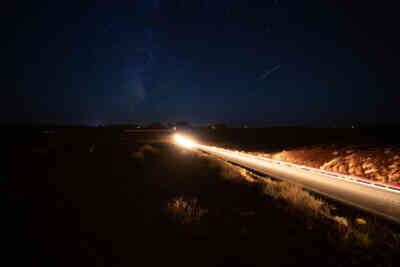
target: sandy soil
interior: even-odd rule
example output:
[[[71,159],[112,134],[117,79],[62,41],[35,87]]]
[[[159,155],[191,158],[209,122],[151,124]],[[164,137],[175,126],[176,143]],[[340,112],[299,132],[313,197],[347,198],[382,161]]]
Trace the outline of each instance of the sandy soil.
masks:
[[[340,147],[332,145],[333,146],[313,146],[281,151],[276,153],[252,153],[257,155],[279,160],[335,172],[363,177],[376,181],[400,185],[400,148],[396,147],[362,147],[350,146]]]

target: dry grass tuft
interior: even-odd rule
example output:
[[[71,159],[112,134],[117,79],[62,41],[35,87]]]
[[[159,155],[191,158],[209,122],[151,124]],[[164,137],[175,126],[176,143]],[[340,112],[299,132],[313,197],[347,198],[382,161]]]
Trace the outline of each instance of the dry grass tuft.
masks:
[[[348,227],[349,225],[348,220],[346,218],[338,216],[335,216],[331,218],[338,223],[339,227]]]
[[[376,245],[386,242],[389,247],[400,248],[400,234],[397,235],[387,229],[389,237],[382,239],[380,232],[379,227],[371,222],[369,224],[366,219],[360,218],[355,218],[354,222],[350,219],[343,217],[333,216],[331,211],[337,208],[333,206],[329,205],[324,201],[317,198],[308,192],[304,190],[299,186],[282,181],[277,181],[267,178],[258,176],[242,168],[240,172],[245,180],[251,179],[252,182],[258,182],[262,187],[262,192],[267,195],[275,199],[284,201],[289,204],[289,208],[297,212],[299,211],[306,215],[307,223],[315,223],[319,220],[336,221],[336,230],[341,234],[336,237],[343,241],[343,245],[350,247],[369,248]],[[310,221],[309,219],[314,220],[314,222]]]
[[[303,190],[300,186],[291,184],[286,182],[273,181],[269,179],[263,179],[265,182],[263,192],[267,195],[271,196],[275,199],[281,199],[289,203],[297,210],[304,212],[308,215],[311,215],[317,217],[330,217],[330,210],[327,204],[323,201],[313,196],[308,192]]]
[[[256,183],[257,181],[253,176],[252,178],[252,174],[251,176],[248,171],[242,168],[240,168],[240,174],[247,182],[252,183]]]
[[[198,198],[185,199],[182,197],[178,197],[168,201],[167,206],[167,210],[169,214],[175,221],[181,224],[196,224],[200,223],[201,217],[208,212],[206,210],[201,208]]]

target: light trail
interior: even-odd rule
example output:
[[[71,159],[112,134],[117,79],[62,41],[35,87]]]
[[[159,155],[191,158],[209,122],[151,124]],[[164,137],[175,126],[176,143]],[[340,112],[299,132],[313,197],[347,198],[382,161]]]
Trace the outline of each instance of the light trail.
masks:
[[[178,144],[187,148],[193,148],[197,146],[198,146],[195,142],[188,138],[184,137],[183,136],[179,134],[175,134],[174,137],[175,142]]]
[[[295,164],[266,158],[252,155],[237,151],[199,144],[188,137],[177,134],[174,137],[177,144],[190,149],[198,149],[224,159],[265,174],[278,179],[297,184],[307,189],[356,207],[387,218],[400,223],[400,186],[396,185],[369,180],[365,178],[337,173]]]

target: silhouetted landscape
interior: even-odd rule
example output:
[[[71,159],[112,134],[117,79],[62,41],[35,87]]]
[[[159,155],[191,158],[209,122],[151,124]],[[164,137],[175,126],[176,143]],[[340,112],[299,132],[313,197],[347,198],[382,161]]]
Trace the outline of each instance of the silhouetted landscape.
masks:
[[[296,195],[304,195],[319,210],[311,210],[309,204],[300,207],[288,198],[274,197],[266,192],[278,186],[277,182],[270,182],[269,186],[256,182],[258,175],[205,154],[180,148],[173,143],[170,132],[126,132],[122,129],[108,128],[55,128],[50,129],[25,128],[8,129],[7,146],[8,173],[5,185],[6,209],[5,214],[8,256],[13,265],[60,266],[121,266],[165,264],[202,266],[261,265],[303,265],[355,266],[370,265],[395,266],[399,256],[400,238],[398,225],[354,209],[285,185],[279,185]],[[275,149],[286,143],[295,146],[294,135],[299,145],[328,143],[339,137],[345,129],[329,134],[329,130],[285,129],[230,129],[225,132],[198,130],[196,135],[219,145],[235,143],[251,147],[259,140],[261,145]],[[328,220],[324,217],[330,206],[337,206],[335,221]],[[375,139],[367,135],[365,140],[358,139],[354,133],[354,138],[363,143]],[[366,220],[366,225],[356,223],[355,219]],[[312,139],[309,135],[314,131],[319,138]]]
[[[2,40],[2,94],[0,98],[0,127],[6,160],[2,186],[5,256],[3,266],[350,266],[400,266],[400,119],[398,115],[400,95],[398,73],[399,51],[397,2],[337,1],[150,0],[112,1],[6,1],[2,6],[1,26]]]

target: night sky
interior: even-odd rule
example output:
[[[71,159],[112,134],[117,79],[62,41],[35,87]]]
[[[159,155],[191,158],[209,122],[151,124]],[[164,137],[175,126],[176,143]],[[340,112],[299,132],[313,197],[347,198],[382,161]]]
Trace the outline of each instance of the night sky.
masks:
[[[252,125],[326,125],[332,122],[355,121],[366,122],[399,121],[398,44],[398,10],[389,4],[346,1],[283,1],[173,0],[143,0],[139,1],[96,1],[91,3],[83,1],[17,1],[2,7],[1,26],[3,40],[2,73],[1,121],[87,124],[129,122],[140,123],[186,121],[193,123],[222,122],[232,124],[248,123]]]

